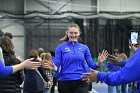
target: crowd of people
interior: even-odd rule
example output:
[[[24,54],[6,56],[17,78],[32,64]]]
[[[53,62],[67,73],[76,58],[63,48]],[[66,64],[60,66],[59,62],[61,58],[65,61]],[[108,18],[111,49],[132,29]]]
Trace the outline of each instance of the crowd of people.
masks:
[[[58,88],[58,92],[61,93],[89,93],[89,89],[91,90],[90,86],[93,84],[90,82],[99,82],[106,83],[108,86],[108,93],[113,93],[113,88],[116,87],[117,93],[127,93],[127,88],[126,90],[127,84],[129,84],[135,81],[139,81],[140,79],[139,69],[140,63],[139,64],[140,59],[138,58],[140,53],[140,48],[134,46],[130,43],[131,48],[135,51],[135,53],[129,60],[127,57],[124,53],[120,53],[118,49],[114,49],[111,55],[106,50],[102,50],[102,52],[98,54],[97,62],[94,62],[88,47],[84,44],[83,44],[79,41],[81,32],[80,31],[80,27],[75,23],[73,22],[68,25],[65,36],[59,40],[63,41],[64,42],[57,46],[55,51],[51,51],[47,52],[43,48],[33,49],[29,51],[28,59],[25,60],[20,57],[16,55],[15,56],[14,46],[11,39],[13,38],[12,34],[10,33],[4,33],[0,30],[0,93],[21,93],[21,89],[20,86],[23,82],[23,92],[26,93],[55,93],[55,87],[57,84]],[[108,61],[107,62],[106,66],[107,72],[100,72],[95,69],[99,68],[102,65],[104,61]],[[139,89],[139,83],[138,84],[137,88]]]

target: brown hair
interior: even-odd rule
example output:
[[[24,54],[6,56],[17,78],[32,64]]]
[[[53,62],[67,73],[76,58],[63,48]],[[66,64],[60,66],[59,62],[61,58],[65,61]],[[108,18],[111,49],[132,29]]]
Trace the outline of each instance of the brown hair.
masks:
[[[68,32],[69,28],[74,27],[79,29],[80,32],[80,27],[78,26],[79,25],[73,22],[72,22],[68,25],[67,30]],[[68,41],[69,39],[67,34],[64,34],[66,35],[59,40],[63,41]]]
[[[29,54],[29,58],[37,58],[38,57],[38,53],[37,50],[34,49],[30,51]]]
[[[14,46],[11,40],[8,36],[3,36],[1,37],[0,38],[0,47],[2,48],[3,52],[7,52],[11,54],[11,55],[15,54],[14,50]]]
[[[13,39],[13,35],[11,33],[7,32],[3,34],[5,35],[3,36],[7,36],[11,39]]]

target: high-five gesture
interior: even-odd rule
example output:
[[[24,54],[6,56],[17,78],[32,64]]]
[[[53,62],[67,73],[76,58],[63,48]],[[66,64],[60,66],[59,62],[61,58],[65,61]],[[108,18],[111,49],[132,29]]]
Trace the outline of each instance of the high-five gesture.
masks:
[[[55,65],[52,61],[47,61],[47,59],[45,64],[44,62],[44,68],[54,71],[58,70],[57,69],[57,67]]]
[[[103,50],[102,53],[99,53],[98,58],[97,66],[101,66],[99,65],[104,61],[105,61],[109,54],[108,54],[107,50]]]
[[[98,71],[91,69],[90,68],[90,73],[85,74],[87,73],[85,73],[82,75],[82,79],[83,81],[92,82],[97,81],[97,77]]]

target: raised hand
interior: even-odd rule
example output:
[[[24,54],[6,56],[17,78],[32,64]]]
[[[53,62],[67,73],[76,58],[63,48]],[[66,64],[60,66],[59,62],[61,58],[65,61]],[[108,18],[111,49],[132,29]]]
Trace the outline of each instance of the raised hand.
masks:
[[[99,53],[98,58],[97,66],[98,65],[99,67],[101,63],[105,61],[109,54],[108,54],[107,50],[103,50],[102,53]]]
[[[112,55],[109,55],[107,59],[108,63],[110,63],[117,66],[121,66],[121,61],[119,57],[116,57]]]
[[[131,43],[133,42],[129,41],[129,45],[134,52],[137,50],[138,46],[137,46]]]

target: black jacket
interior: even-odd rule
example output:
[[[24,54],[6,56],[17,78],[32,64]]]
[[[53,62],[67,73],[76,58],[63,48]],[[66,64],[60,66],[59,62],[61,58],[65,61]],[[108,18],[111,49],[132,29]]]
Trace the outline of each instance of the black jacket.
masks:
[[[6,77],[2,78],[0,78],[0,93],[21,93],[21,89],[19,85],[23,82],[23,73],[21,72],[16,72],[16,73]],[[13,55],[11,56],[10,54],[6,53],[4,53],[4,57],[5,65],[7,66],[16,65],[14,64],[18,64],[21,62],[17,59],[16,59],[15,55]]]
[[[37,92],[35,93],[40,92],[44,92],[45,90],[44,83],[42,79],[38,73],[37,74],[36,70],[32,69],[33,70],[27,69],[24,70],[25,77],[23,89],[24,92]],[[45,80],[46,81],[48,81],[49,80],[46,74],[45,70],[42,66],[38,68],[38,70],[42,76]],[[39,61],[37,59],[33,59],[35,60],[31,60],[34,61]]]

